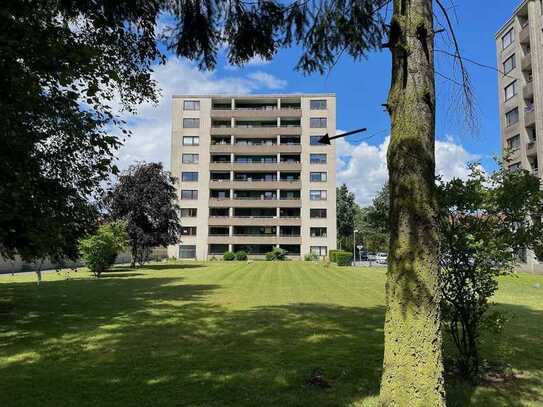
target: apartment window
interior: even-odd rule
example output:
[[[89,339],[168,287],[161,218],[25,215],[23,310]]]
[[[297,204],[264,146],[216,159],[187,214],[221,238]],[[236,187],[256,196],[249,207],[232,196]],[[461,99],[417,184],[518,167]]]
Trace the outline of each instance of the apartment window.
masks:
[[[325,172],[311,172],[310,175],[310,182],[326,182],[327,180],[327,173]]]
[[[197,216],[197,208],[181,208],[180,211],[180,217],[185,218],[193,218]]]
[[[327,191],[325,190],[311,190],[310,193],[310,200],[314,201],[325,200],[327,199]]]
[[[507,148],[511,150],[516,150],[520,148],[520,135],[515,135],[507,140]]]
[[[310,218],[320,218],[322,219],[327,218],[327,209],[310,209]]]
[[[511,45],[514,41],[515,39],[515,35],[514,28],[511,28],[502,38],[502,48],[505,49]]]
[[[199,128],[200,126],[200,122],[198,118],[184,118],[183,121],[183,128]]]
[[[186,146],[198,146],[199,144],[199,136],[184,136],[183,139],[183,145]]]
[[[327,101],[325,100],[310,100],[310,109],[313,110],[325,110],[327,107]]]
[[[199,154],[182,154],[182,163],[185,164],[198,164],[199,160]]]
[[[184,200],[197,200],[198,198],[198,190],[181,190],[181,199]]]
[[[310,128],[326,128],[327,126],[327,119],[325,118],[310,118]]]
[[[327,246],[311,246],[310,249],[311,253],[320,257],[325,257],[327,254]]]
[[[326,164],[327,160],[326,158],[326,154],[310,154],[310,163],[313,164]]]
[[[195,236],[197,228],[195,227],[182,227],[181,229],[181,233],[179,233],[183,236]]]
[[[510,126],[518,122],[519,120],[519,109],[517,108],[515,108],[510,111],[506,113],[506,125],[509,126]]]
[[[310,136],[310,145],[324,145],[320,143],[320,141],[323,136],[319,135],[313,135],[315,136]]]
[[[196,246],[194,245],[183,245],[179,246],[179,258],[184,259],[192,259],[196,258]]]
[[[198,180],[198,172],[182,172],[182,181],[185,182],[197,182]]]
[[[185,110],[189,110],[196,111],[200,110],[200,101],[192,100],[185,100],[183,105],[183,109]]]
[[[506,86],[504,90],[505,96],[505,101],[507,101],[517,95],[517,85],[516,87],[517,81],[515,80],[507,86]]]
[[[520,169],[521,168],[521,164],[519,163],[515,163],[513,164],[508,166],[508,169],[512,171],[515,171]]]
[[[504,73],[505,75],[509,73],[514,69],[516,68],[516,56],[517,55],[513,54],[503,63],[503,67]]]
[[[311,227],[310,230],[310,236],[313,237],[327,237],[327,228],[325,227]]]

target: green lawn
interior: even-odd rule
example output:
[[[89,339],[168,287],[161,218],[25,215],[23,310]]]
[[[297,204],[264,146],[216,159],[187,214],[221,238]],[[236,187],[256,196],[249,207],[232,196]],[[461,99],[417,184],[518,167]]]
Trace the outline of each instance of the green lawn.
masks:
[[[46,274],[42,286],[36,287],[35,276],[0,276],[0,406],[244,406],[376,406],[382,360],[384,304],[384,269],[325,268],[318,264],[295,262],[275,263],[257,262],[253,263],[161,264],[134,270],[118,268],[97,280],[83,272],[72,273],[70,280],[61,274]],[[449,406],[543,406],[543,288],[535,288],[536,283],[543,285],[543,276],[522,275],[504,278],[496,302],[513,317],[503,336],[486,338],[485,351],[492,350],[515,367],[519,378],[510,383],[472,389],[465,385],[450,383],[448,387]],[[314,368],[322,368],[332,386],[325,391],[305,383]]]

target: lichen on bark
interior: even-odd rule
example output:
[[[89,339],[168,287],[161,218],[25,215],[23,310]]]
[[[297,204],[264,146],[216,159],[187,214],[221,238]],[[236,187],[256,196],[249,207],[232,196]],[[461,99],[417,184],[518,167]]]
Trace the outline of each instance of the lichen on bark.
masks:
[[[392,124],[391,140],[388,152],[391,203],[390,208],[391,234],[389,264],[386,287],[387,305],[385,324],[385,343],[384,368],[381,385],[380,402],[381,406],[445,406],[445,398],[441,349],[439,272],[438,261],[438,241],[436,220],[437,208],[434,179],[435,175],[435,93],[433,51],[433,19],[432,0],[394,0],[393,31],[389,44],[393,57],[392,80],[388,103]]]

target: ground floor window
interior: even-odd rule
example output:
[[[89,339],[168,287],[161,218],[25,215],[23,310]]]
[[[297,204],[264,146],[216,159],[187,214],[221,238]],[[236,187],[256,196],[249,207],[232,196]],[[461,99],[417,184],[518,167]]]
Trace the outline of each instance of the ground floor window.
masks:
[[[327,254],[327,247],[325,246],[311,246],[310,249],[311,253],[316,255],[320,257],[325,257]]]
[[[196,246],[194,245],[183,245],[179,246],[179,258],[184,259],[192,259],[196,258]]]

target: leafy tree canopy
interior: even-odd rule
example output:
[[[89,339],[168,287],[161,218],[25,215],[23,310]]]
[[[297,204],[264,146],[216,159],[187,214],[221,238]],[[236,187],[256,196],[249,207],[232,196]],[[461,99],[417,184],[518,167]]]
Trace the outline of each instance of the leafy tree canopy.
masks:
[[[498,276],[512,273],[520,251],[530,248],[540,254],[543,247],[543,227],[541,221],[543,198],[539,179],[524,170],[510,171],[502,165],[498,171],[487,175],[476,165],[472,165],[469,176],[466,180],[456,179],[440,183],[438,190],[440,213],[440,233],[441,247],[440,256],[443,320],[458,350],[457,366],[465,377],[476,379],[481,369],[478,347],[482,327],[500,324],[502,320],[501,316],[488,313],[491,298],[498,288]]]
[[[121,126],[122,122],[115,115],[115,105],[130,111],[140,102],[156,100],[157,90],[150,77],[151,65],[162,57],[155,43],[155,17],[159,11],[155,2],[67,1],[53,1],[5,0],[0,7],[0,87],[2,94],[0,107],[0,254],[10,257],[17,253],[27,260],[49,257],[56,261],[66,257],[74,258],[78,256],[77,240],[94,229],[98,213],[94,204],[100,183],[116,171],[113,154],[123,141],[110,133],[111,126]]]
[[[350,192],[345,183],[340,187],[336,188],[336,220],[338,241],[340,242],[340,246],[349,241],[352,243],[351,235],[353,236],[355,215],[357,206],[354,193]]]
[[[131,167],[119,177],[117,184],[110,190],[106,198],[106,203],[112,219],[125,221],[128,240],[132,253],[133,266],[137,263],[142,264],[146,261],[152,247],[163,246],[178,243],[181,227],[178,216],[178,207],[175,203],[176,195],[173,180],[160,163],[142,163]]]

